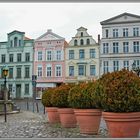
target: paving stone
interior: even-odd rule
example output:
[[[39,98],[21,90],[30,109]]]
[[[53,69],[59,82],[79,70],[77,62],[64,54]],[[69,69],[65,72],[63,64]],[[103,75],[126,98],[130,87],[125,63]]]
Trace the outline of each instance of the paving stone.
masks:
[[[92,138],[99,137],[97,138],[107,137],[107,130],[105,124],[106,123],[102,120],[100,127],[99,135],[98,136],[92,135],[86,135],[80,134],[78,126],[75,128],[64,128],[59,124],[57,124],[53,125],[49,124],[48,119],[46,114],[44,115],[27,111],[21,111],[20,113],[14,114],[8,114],[7,117],[7,121],[5,124],[4,120],[4,116],[2,115],[0,115],[0,138]]]

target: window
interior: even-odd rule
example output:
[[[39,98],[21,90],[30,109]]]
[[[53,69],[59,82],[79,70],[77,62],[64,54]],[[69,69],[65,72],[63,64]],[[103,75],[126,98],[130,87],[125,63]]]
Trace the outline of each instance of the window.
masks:
[[[95,49],[90,49],[90,58],[95,58]]]
[[[2,54],[1,57],[1,62],[4,63],[5,63],[6,59],[6,55],[4,54]]]
[[[69,76],[74,76],[74,66],[69,66]]]
[[[19,40],[19,46],[21,46],[21,40]]]
[[[108,43],[103,43],[103,54],[105,54],[109,53],[109,50]]]
[[[21,78],[21,68],[17,68],[17,78]]]
[[[139,28],[137,27],[138,28],[133,28],[133,36],[139,36]]]
[[[129,42],[123,42],[123,51],[124,53],[128,53],[129,51]]]
[[[139,41],[135,41],[137,42],[133,42],[133,51],[135,52],[139,52]]]
[[[123,67],[128,70],[129,70],[129,61],[123,61]]]
[[[109,65],[108,61],[104,61],[103,64],[103,73],[105,73],[109,72]]]
[[[42,77],[42,66],[38,66],[38,77]]]
[[[16,36],[14,39],[14,47],[17,47],[17,42],[18,40]]]
[[[11,39],[10,43],[10,47],[13,47],[13,41]]]
[[[38,60],[41,61],[42,59],[42,51],[38,52]]]
[[[83,37],[83,32],[81,32],[81,37]]]
[[[77,46],[77,40],[74,40],[74,46]]]
[[[18,53],[17,56],[17,62],[21,62],[21,53]]]
[[[25,78],[29,78],[30,76],[30,68],[29,67],[25,67]]]
[[[48,61],[52,60],[52,51],[47,51],[47,59]]]
[[[105,37],[108,38],[109,32],[107,28],[105,31]]]
[[[30,53],[25,53],[25,61],[28,62],[30,61]]]
[[[128,28],[123,28],[123,37],[128,37]]]
[[[80,45],[84,45],[84,40],[82,38],[80,41]]]
[[[114,42],[113,45],[113,53],[118,53],[119,52],[118,48],[119,50],[118,46],[118,42]]]
[[[81,76],[85,75],[85,69],[84,65],[79,65],[78,68],[78,72],[79,76]]]
[[[51,77],[52,75],[52,67],[51,66],[47,66],[47,77]]]
[[[69,59],[74,59],[74,50],[69,50]]]
[[[62,75],[62,70],[61,66],[57,65],[59,66],[56,66],[56,76],[59,77]]]
[[[119,61],[113,61],[113,69],[114,71],[118,71],[119,69]]]
[[[79,52],[79,59],[81,59],[85,58],[85,56],[84,49],[80,49]]]
[[[113,36],[114,38],[118,37],[118,29],[113,29]]]
[[[9,78],[13,78],[13,68],[9,68]]]
[[[9,62],[13,62],[13,54],[9,54]]]
[[[136,67],[140,67],[140,60],[134,60],[134,65],[135,63]]]
[[[61,60],[61,51],[59,49],[56,53],[56,58],[57,60]]]
[[[87,45],[90,45],[90,41],[91,40],[87,39]]]
[[[95,76],[96,74],[96,69],[95,65],[90,65],[90,74],[91,76]]]
[[[25,95],[29,95],[29,84],[25,84]]]

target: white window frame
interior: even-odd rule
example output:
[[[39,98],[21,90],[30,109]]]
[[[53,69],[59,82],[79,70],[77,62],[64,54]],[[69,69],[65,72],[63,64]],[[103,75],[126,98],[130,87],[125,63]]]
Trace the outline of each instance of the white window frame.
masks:
[[[38,77],[42,77],[43,75],[43,70],[42,66],[38,66],[37,69],[37,73]]]
[[[52,65],[47,65],[46,68],[46,77],[52,77]]]
[[[119,62],[120,61],[117,60],[113,61],[113,69],[114,71],[118,71],[119,69]]]
[[[56,65],[55,68],[55,76],[57,77],[61,77],[62,75],[62,66],[60,65]]]
[[[42,51],[38,51],[37,55],[38,53],[38,61],[42,61],[43,54]]]
[[[62,51],[61,50],[57,50],[56,53],[56,60],[62,60]]]

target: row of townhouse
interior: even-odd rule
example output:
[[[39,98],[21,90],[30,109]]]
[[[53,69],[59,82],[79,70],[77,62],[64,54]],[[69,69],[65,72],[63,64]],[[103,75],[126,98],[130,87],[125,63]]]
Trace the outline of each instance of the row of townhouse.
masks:
[[[140,28],[140,16],[135,15],[128,13],[124,13],[109,19],[101,22],[102,28],[102,38],[100,41],[100,35],[98,35],[98,42],[95,41],[92,36],[88,34],[87,29],[83,27],[78,28],[75,37],[74,35],[68,44],[64,38],[54,33],[50,29],[45,33],[36,39],[34,40],[26,37],[24,32],[16,31],[16,30],[8,34],[7,33],[8,39],[6,42],[0,42],[0,83],[0,87],[2,90],[3,86],[4,80],[2,76],[2,70],[4,66],[7,66],[9,70],[9,73],[7,77],[7,85],[11,94],[12,98],[19,98],[32,97],[33,95],[32,75],[37,75],[36,85],[37,87],[37,92],[36,96],[40,96],[43,90],[49,87],[53,87],[61,85],[63,83],[77,83],[83,81],[89,81],[94,79],[98,79],[102,74],[109,72],[115,71],[124,68],[131,70],[132,63],[135,62],[136,66],[140,66],[140,36],[139,32]]]

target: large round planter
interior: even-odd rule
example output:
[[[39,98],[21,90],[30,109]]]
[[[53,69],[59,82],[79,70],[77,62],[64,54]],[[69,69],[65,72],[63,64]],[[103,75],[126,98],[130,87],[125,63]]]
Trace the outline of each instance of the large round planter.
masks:
[[[102,113],[101,110],[97,109],[74,109],[74,110],[78,124],[79,124],[80,132],[80,133],[85,134],[90,134],[88,135],[92,134],[90,135],[94,134],[98,134],[99,126],[100,126],[101,116]]]
[[[109,137],[118,138],[127,138],[138,137],[140,128],[140,112],[124,113],[117,113],[107,112],[103,112],[102,114],[105,121],[107,125],[109,136]]]
[[[59,113],[58,112],[58,108],[56,107],[46,107],[47,116],[48,116],[49,123],[53,124],[54,123],[59,123],[60,121]]]
[[[60,118],[61,125],[66,128],[73,128],[77,126],[77,123],[76,118],[74,112],[72,108],[58,108],[58,111]]]

